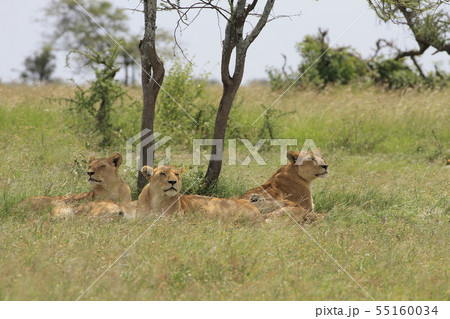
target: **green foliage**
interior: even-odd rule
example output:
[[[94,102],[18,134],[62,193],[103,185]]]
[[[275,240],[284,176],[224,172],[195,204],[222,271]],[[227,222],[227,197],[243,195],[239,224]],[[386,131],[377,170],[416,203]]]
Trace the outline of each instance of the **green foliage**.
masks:
[[[373,71],[371,75],[375,84],[384,86],[389,89],[421,88],[442,88],[448,86],[450,82],[450,74],[444,71],[440,71],[436,68],[436,72],[429,72],[424,78],[417,73],[406,63],[404,58],[399,60],[379,58],[369,63],[370,67]]]
[[[390,89],[419,88],[423,87],[430,88],[448,86],[450,75],[445,72],[437,70],[426,75],[421,75],[405,62],[408,56],[399,51],[395,58],[378,56],[366,61],[353,49],[349,47],[330,47],[327,31],[323,31],[319,29],[319,33],[313,36],[308,34],[296,47],[302,59],[297,72],[293,71],[287,72],[283,69],[269,68],[267,72],[270,86],[272,90],[283,90],[292,85],[303,88],[314,87],[324,88],[329,84],[347,85],[353,83],[374,83]],[[443,30],[441,15],[436,14],[417,21],[427,26],[417,30],[423,38],[435,37],[436,33],[442,34]],[[392,43],[385,41],[384,47],[377,44],[379,50],[386,47],[395,48]],[[436,39],[432,41],[439,42],[443,47],[442,40]]]
[[[286,89],[293,84],[298,84],[294,82],[298,79],[300,75],[293,71],[291,69],[289,73],[288,73],[282,69],[283,70],[280,70],[274,67],[270,67],[266,69],[266,70],[269,80],[269,85],[272,90],[276,90],[277,91]]]
[[[419,75],[413,71],[411,69],[403,60],[381,59],[371,64],[375,72],[374,79],[375,83],[385,85],[390,89],[398,89],[408,87],[414,87],[421,83],[421,79]]]
[[[75,2],[72,0],[52,0],[45,9],[45,24],[54,24],[54,32],[50,37],[55,41],[59,41],[59,47],[64,50],[72,50],[85,51],[90,47],[97,51],[104,51],[114,44],[113,40],[96,24],[98,23],[106,30],[116,38],[123,39],[129,31],[126,23],[128,19],[123,8],[115,8],[109,1],[93,0],[95,1],[79,0]],[[87,11],[93,18],[85,16]]]
[[[299,82],[307,82],[312,83],[318,86],[325,87],[328,83],[347,84],[362,77],[366,74],[366,67],[365,63],[357,54],[354,49],[346,47],[330,47],[329,39],[327,35],[328,31],[321,31],[320,29],[318,34],[314,36],[307,35],[302,42],[297,44],[297,49],[302,59],[299,69],[299,74],[303,74]]]
[[[446,10],[444,6],[448,1],[438,0],[417,0],[413,1],[393,0],[368,0],[369,4],[381,19],[386,22],[390,21],[396,24],[403,25],[410,30],[412,36],[416,42],[417,49],[406,50],[398,48],[393,44],[388,42],[388,46],[394,48],[396,52],[394,58],[397,61],[373,61],[380,77],[375,79],[387,83],[389,88],[416,87],[442,87],[448,85],[449,81],[449,75],[439,71],[425,75],[417,61],[417,57],[422,56],[430,47],[436,51],[432,54],[439,52],[445,52],[450,55],[450,42],[448,41],[450,34],[450,30],[448,27],[450,23],[450,13]],[[407,70],[408,68],[401,59],[409,57],[415,65],[421,75],[421,79],[411,71]]]
[[[70,110],[79,116],[83,128],[88,132],[92,130],[98,132],[101,136],[100,146],[109,146],[114,143],[121,142],[120,136],[121,128],[113,125],[113,113],[122,111],[130,108],[134,109],[136,102],[129,96],[115,77],[120,68],[116,66],[116,61],[118,54],[118,47],[99,52],[92,49],[88,52],[80,53],[88,59],[90,65],[95,71],[96,78],[88,89],[84,89],[80,86],[76,86],[74,98],[68,100],[71,106]]]
[[[450,22],[450,13],[444,7],[449,4],[447,0],[416,0],[412,1],[398,0],[368,0],[369,4],[376,13],[383,21],[388,22],[388,21],[405,26],[410,30],[412,35],[419,46],[419,50],[399,51],[397,58],[401,56],[413,56],[422,55],[431,46],[439,52],[446,52],[450,55],[450,44],[448,41],[450,34],[448,26]]]
[[[206,86],[206,78],[194,78],[191,66],[179,63],[175,63],[168,73],[164,80],[163,87],[158,97],[156,112],[155,129],[163,134],[168,135],[182,144],[191,145],[193,138],[209,138],[212,134],[215,111],[214,105],[208,101],[205,90]]]
[[[417,39],[425,39],[435,48],[439,51],[445,51],[450,55],[450,46],[449,41],[450,33],[449,29],[450,17],[450,13],[442,9],[436,10],[425,15],[422,19],[417,21],[417,25],[414,25],[415,30],[413,30],[417,32]]]
[[[358,54],[355,50],[349,47],[330,47],[328,36],[328,31],[319,30],[318,34],[314,35],[306,35],[302,42],[296,45],[298,51],[302,59],[297,72],[289,74],[272,68],[268,70],[268,74],[272,90],[286,88],[298,79],[296,85],[307,86],[325,87],[329,84],[341,84],[345,85],[363,79],[367,74],[367,65]]]
[[[268,107],[264,105],[260,105],[264,111],[262,122],[258,136],[260,138],[264,138],[273,139],[277,138],[277,130],[283,125],[280,123],[285,116],[295,113],[295,111],[283,112],[273,107]]]
[[[55,70],[56,66],[54,62],[55,56],[52,51],[53,51],[52,46],[47,44],[43,46],[40,52],[35,52],[33,56],[27,57],[24,62],[25,70],[21,73],[20,77],[25,81],[29,81],[33,82],[37,81],[42,82],[47,82],[51,80],[51,77]]]
[[[47,27],[50,23],[54,26],[53,31],[49,36],[58,48],[64,51],[69,50],[73,51],[86,52],[92,50],[99,52],[106,51],[117,44],[115,41],[119,42],[124,49],[119,52],[120,60],[118,63],[122,64],[125,76],[123,81],[126,86],[135,82],[135,76],[139,71],[139,64],[134,62],[140,60],[140,53],[138,47],[140,36],[131,34],[128,24],[128,19],[124,8],[116,8],[110,1],[96,0],[79,0],[75,2],[72,0],[52,0],[45,9],[45,18],[43,21]],[[171,38],[169,34],[163,30],[158,33],[158,48],[164,51],[164,57],[168,56],[167,51],[168,42]],[[87,57],[79,54],[76,58],[76,61],[80,66],[89,61]],[[89,12],[89,18],[85,13]],[[111,39],[112,34],[115,40]]]
[[[128,34],[119,40],[120,43],[123,49],[119,51],[119,57],[125,73],[123,83],[127,86],[136,84],[136,75],[140,73],[140,64],[139,62],[141,57],[140,53],[139,44],[142,35],[128,35]],[[158,28],[156,34],[156,50],[159,56],[164,62],[169,61],[174,59],[174,55],[171,47],[173,40],[172,36],[168,31]]]

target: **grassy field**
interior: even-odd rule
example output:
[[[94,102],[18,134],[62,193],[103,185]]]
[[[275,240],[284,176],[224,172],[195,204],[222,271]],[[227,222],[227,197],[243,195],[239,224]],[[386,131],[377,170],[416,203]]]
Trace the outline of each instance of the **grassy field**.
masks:
[[[449,190],[450,90],[386,92],[377,89],[337,88],[320,91],[289,92],[274,106],[281,111],[294,113],[279,118],[275,128],[278,138],[297,138],[301,146],[305,138],[313,139],[330,165],[330,176],[313,184],[313,192],[316,209],[326,214],[326,219],[315,226],[305,226],[304,231],[288,218],[262,225],[226,223],[194,217],[160,220],[148,230],[155,220],[53,220],[46,214],[30,214],[19,211],[15,205],[31,195],[59,195],[89,190],[85,177],[86,158],[90,155],[104,156],[116,151],[124,153],[125,145],[100,150],[89,135],[77,130],[65,106],[52,102],[51,98],[70,97],[73,88],[61,86],[26,87],[1,85],[0,93],[0,300],[75,300],[131,245],[122,258],[82,296],[81,300],[370,300],[371,296],[377,300],[449,300]],[[221,196],[235,196],[256,185],[252,178],[262,184],[278,167],[279,149],[266,147],[262,155],[268,165],[225,166],[217,193]],[[263,87],[243,87],[239,94],[239,107],[233,118],[255,143],[258,138],[258,129],[250,125],[261,112],[261,105],[270,105],[280,94]],[[190,166],[191,158],[186,148],[176,144],[172,146],[175,165]],[[135,171],[123,169],[121,173],[129,183],[136,199]],[[366,290],[368,295],[319,247],[318,243]],[[194,168],[187,172],[185,187],[198,175]],[[207,95],[217,102],[219,89],[209,87]],[[248,154],[240,147],[238,156],[243,159]],[[144,232],[140,240],[132,244]]]

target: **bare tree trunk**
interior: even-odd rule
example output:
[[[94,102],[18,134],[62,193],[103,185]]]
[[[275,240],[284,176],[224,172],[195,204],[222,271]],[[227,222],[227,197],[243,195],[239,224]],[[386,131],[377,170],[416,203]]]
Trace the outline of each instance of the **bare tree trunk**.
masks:
[[[154,133],[154,123],[156,100],[161,86],[163,82],[165,70],[164,66],[157,53],[155,43],[156,22],[157,0],[144,0],[144,10],[145,26],[144,37],[140,42],[139,46],[141,54],[142,68],[143,109],[141,127],[141,131],[147,129]],[[141,162],[145,165],[153,166],[153,151],[151,151],[150,158],[148,158],[148,151],[153,144],[144,145],[143,141],[146,136],[141,136],[140,150]],[[138,192],[140,192],[147,182],[145,178],[139,170],[138,177]]]
[[[256,38],[264,27],[274,4],[274,0],[267,0],[263,12],[254,28],[248,35],[244,37],[244,26],[247,17],[256,6],[257,1],[255,0],[246,6],[246,0],[238,0],[234,8],[230,8],[231,16],[229,17],[225,31],[225,36],[222,46],[221,75],[223,86],[223,91],[216,117],[215,124],[214,134],[213,138],[220,140],[223,146],[226,130],[228,118],[234,100],[243,78],[247,51],[249,46]],[[210,160],[207,171],[202,181],[203,189],[215,187],[221,171],[223,159],[223,147],[216,149],[214,146],[211,151],[211,155],[216,155],[220,160]],[[236,51],[236,56],[233,76],[230,75],[230,70],[231,58],[233,51]]]
[[[124,69],[125,73],[124,84],[125,86],[129,86],[129,79],[128,68],[130,64],[129,63],[126,57],[124,57]]]
[[[211,151],[211,155],[218,153],[222,153],[220,155],[221,160],[218,161],[210,160],[207,171],[204,178],[203,185],[207,187],[215,187],[216,184],[221,171],[222,164],[223,148],[223,144],[225,137],[227,125],[228,117],[235,97],[239,86],[238,84],[236,88],[235,84],[232,88],[224,87],[221,100],[219,106],[216,116],[213,139],[221,140],[222,146],[219,150],[213,147]]]
[[[136,85],[136,74],[135,76],[136,71],[135,71],[136,69],[135,64],[132,64],[131,67],[131,85],[134,86]]]

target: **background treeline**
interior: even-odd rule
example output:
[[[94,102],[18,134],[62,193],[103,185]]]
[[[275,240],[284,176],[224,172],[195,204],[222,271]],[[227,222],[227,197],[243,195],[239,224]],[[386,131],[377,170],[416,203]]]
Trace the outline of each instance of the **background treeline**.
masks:
[[[330,84],[347,85],[361,83],[368,86],[374,85],[389,89],[420,88],[431,88],[447,86],[450,82],[450,75],[436,66],[434,70],[425,74],[421,66],[407,63],[407,57],[397,58],[391,56],[394,54],[381,54],[382,49],[392,49],[393,44],[381,39],[376,42],[376,50],[372,57],[366,59],[355,49],[349,46],[336,46],[330,47],[330,42],[328,36],[328,31],[319,29],[316,35],[308,35],[300,42],[295,45],[301,58],[301,64],[294,70],[286,70],[285,65],[281,68],[269,68],[267,71],[271,88],[275,90],[285,89],[292,85],[301,88],[315,87],[322,88]]]
[[[78,1],[95,19],[87,19],[82,9],[70,0],[51,0],[45,11],[45,22],[49,27],[50,33],[41,50],[26,58],[21,76],[25,82],[52,82],[55,68],[55,51],[66,51],[68,63],[75,65],[78,71],[95,73],[95,78],[88,83],[76,83],[73,97],[53,100],[66,105],[68,124],[83,137],[90,136],[91,144],[104,148],[124,145],[125,141],[141,130],[142,100],[142,89],[136,86],[139,72],[140,55],[138,44],[142,35],[131,34],[124,9],[117,8],[107,1]],[[288,88],[294,92],[311,90],[321,92],[327,88],[364,88],[373,87],[394,91],[436,89],[447,87],[450,82],[450,74],[436,67],[433,71],[425,72],[417,59],[428,49],[438,52],[450,53],[449,32],[449,16],[442,1],[421,0],[407,3],[395,0],[381,0],[368,2],[381,20],[403,25],[409,29],[418,49],[401,50],[391,41],[380,39],[374,44],[375,50],[371,57],[364,57],[350,46],[331,46],[327,30],[321,29],[315,34],[305,36],[296,46],[302,62],[295,68],[286,68],[286,64],[280,68],[272,67],[267,70],[268,79],[259,82],[269,84],[273,94],[267,101],[275,101],[282,91]],[[220,84],[215,84],[209,80],[207,75],[194,76],[192,65],[185,59],[176,59],[173,55],[174,40],[168,31],[158,30],[156,38],[157,49],[167,68],[163,84],[165,92],[158,96],[156,105],[155,130],[169,136],[181,146],[190,148],[193,138],[211,138],[214,130],[215,116],[221,90]],[[248,98],[248,94],[238,94],[231,109],[226,132],[226,138],[279,138],[295,136],[295,132],[288,132],[282,123],[299,110],[295,108],[275,105],[266,110],[270,105],[258,104]],[[358,120],[351,120],[355,127],[339,133],[339,141],[334,140],[332,145],[362,151],[376,148],[385,138],[384,133],[374,134]],[[115,35],[116,42],[99,29],[95,21],[100,21],[105,28]],[[252,90],[256,92],[264,92],[254,82]],[[253,122],[265,110],[261,120]],[[245,108],[251,104],[251,111]],[[342,111],[346,106],[338,106]],[[369,134],[365,139],[364,132]]]

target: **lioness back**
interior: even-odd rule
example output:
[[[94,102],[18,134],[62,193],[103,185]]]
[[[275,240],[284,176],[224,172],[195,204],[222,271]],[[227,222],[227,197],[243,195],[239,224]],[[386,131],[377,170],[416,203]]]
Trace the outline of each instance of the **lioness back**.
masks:
[[[144,166],[142,172],[149,182],[144,188],[138,198],[137,211],[137,217],[144,217],[155,214],[160,215],[162,214],[167,215],[181,214],[182,215],[198,213],[209,217],[232,218],[243,218],[262,219],[261,215],[256,208],[245,201],[237,199],[228,199],[194,195],[181,195],[180,192],[182,185],[182,177],[183,169],[178,169],[171,166],[163,166],[155,168]]]
[[[328,173],[328,165],[323,159],[319,151],[298,152],[288,151],[287,156],[290,162],[281,168],[266,182],[259,187],[254,188],[243,194],[240,198],[252,204],[259,209],[260,212],[265,214],[275,212],[279,213],[285,207],[289,207],[289,211],[294,212],[299,218],[303,215],[312,213],[314,210],[314,206],[310,187],[310,183],[318,177],[326,177]]]

